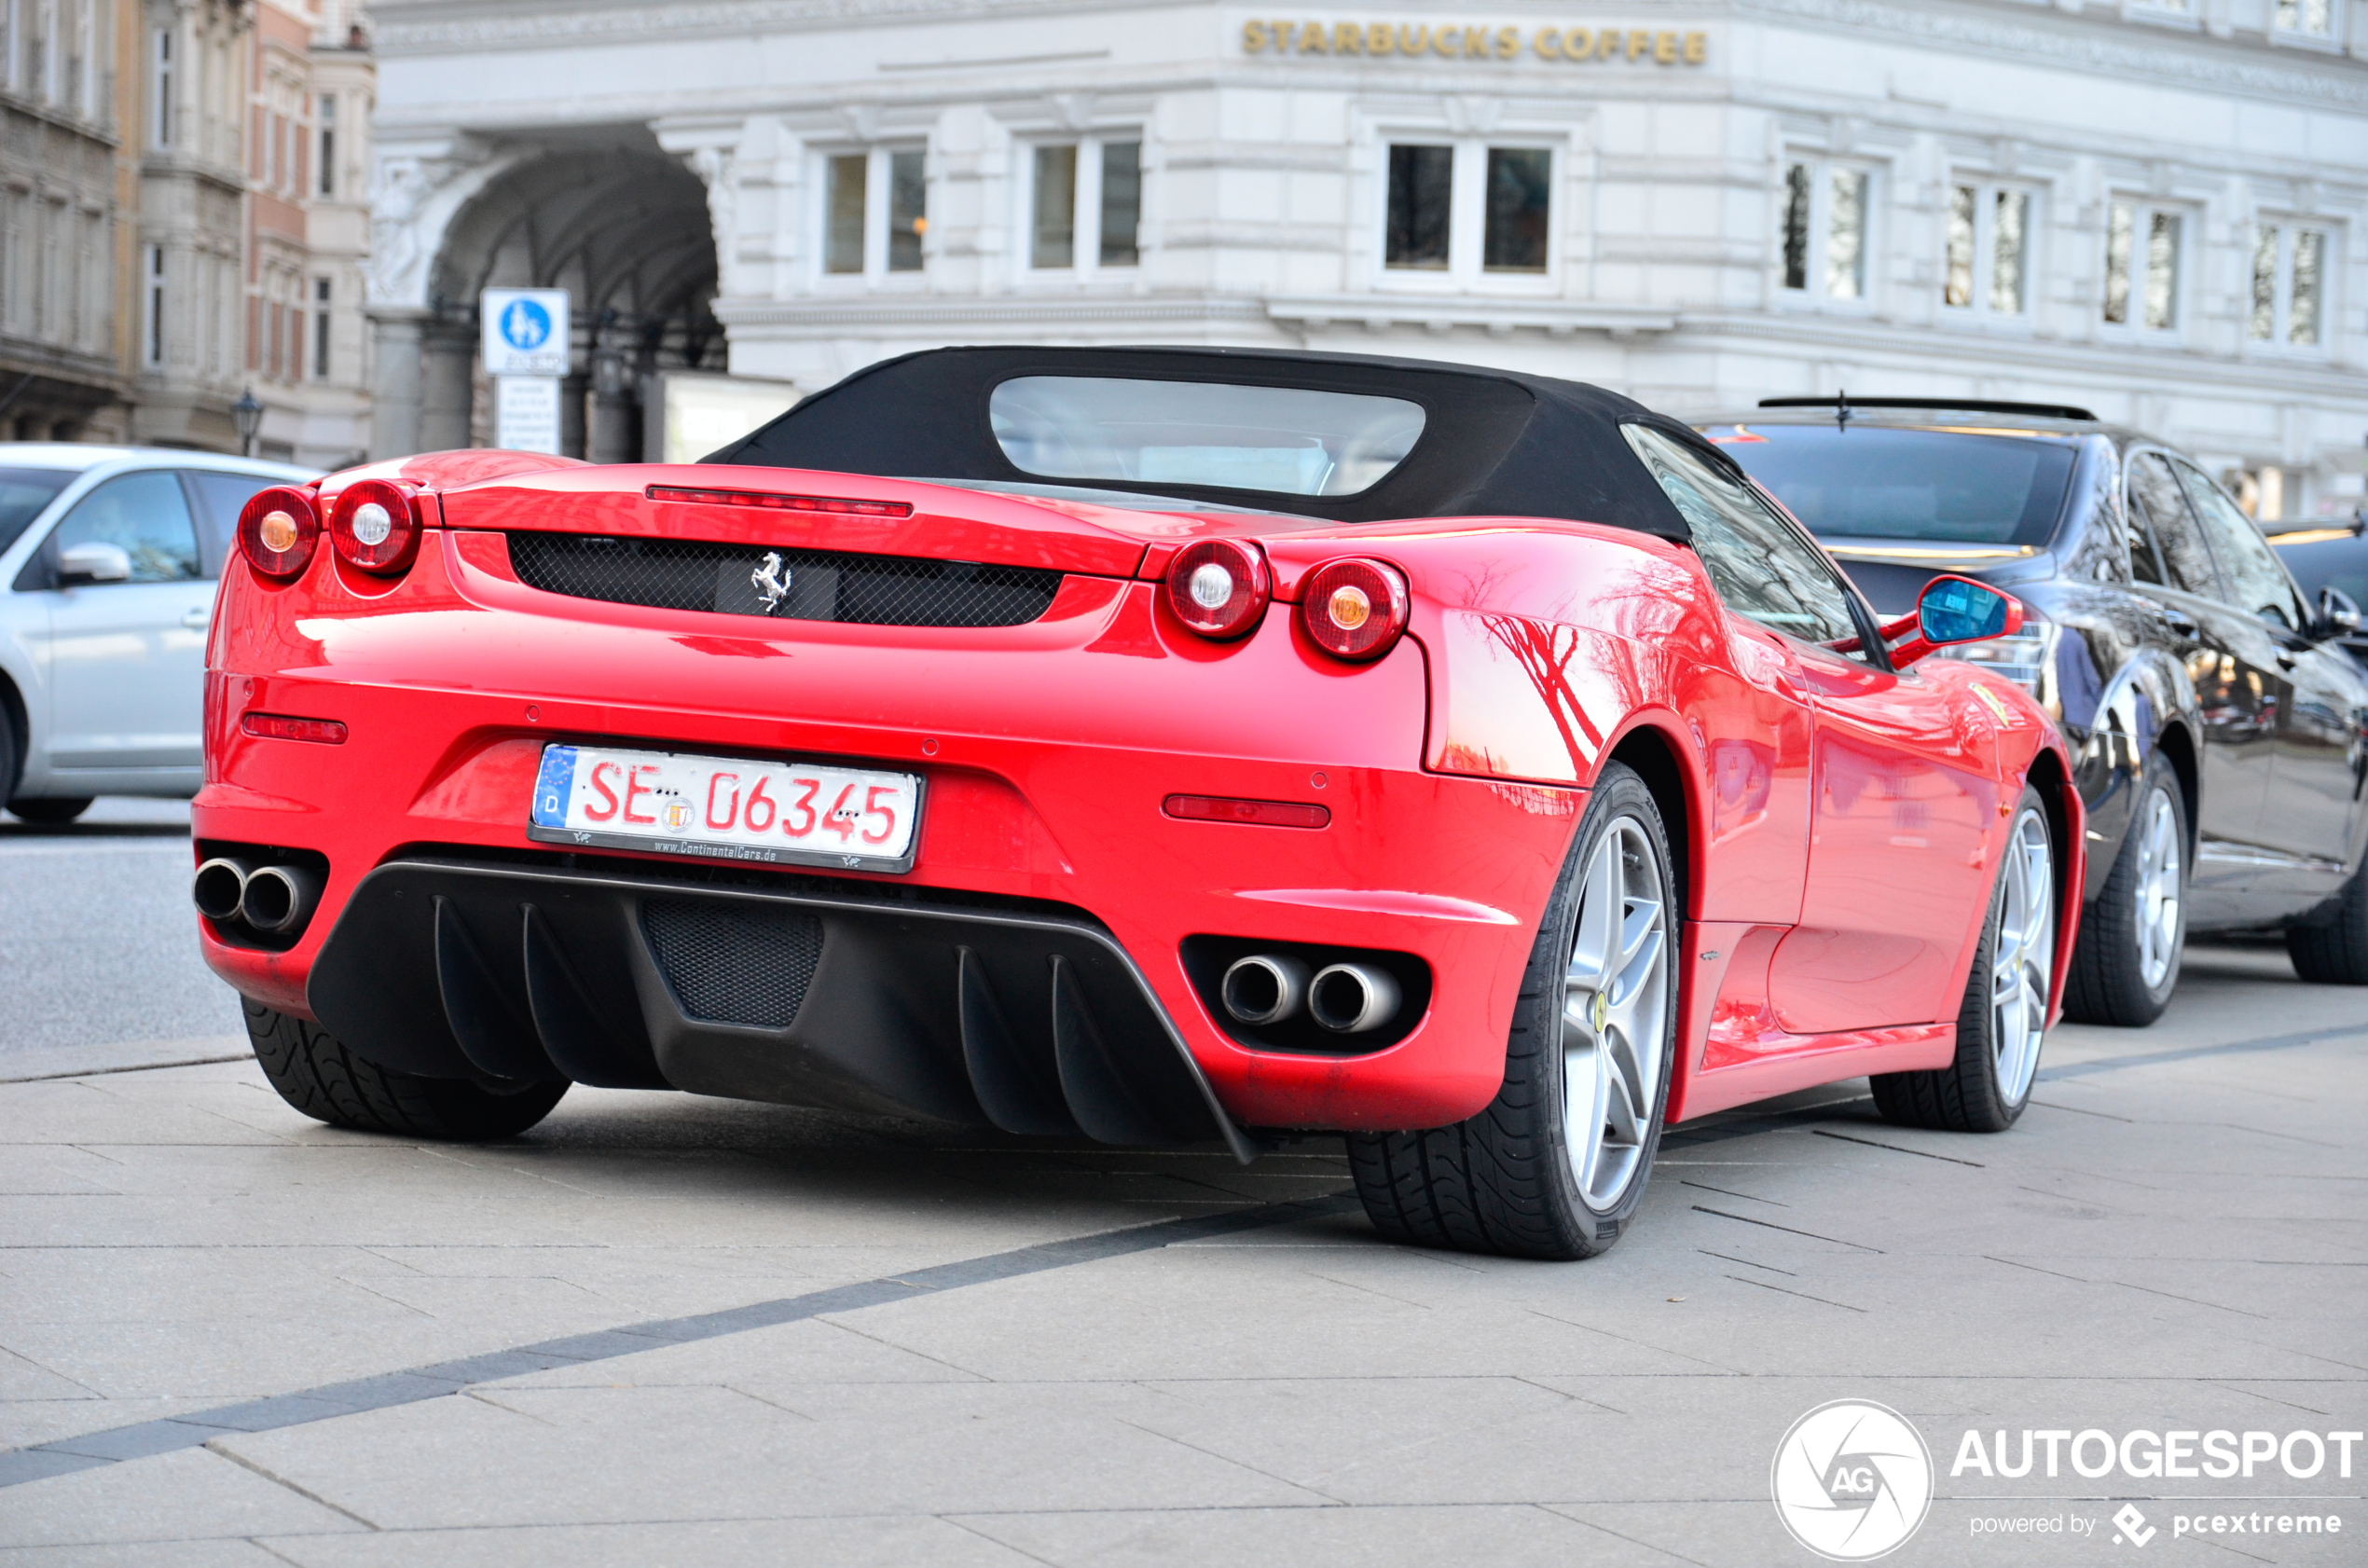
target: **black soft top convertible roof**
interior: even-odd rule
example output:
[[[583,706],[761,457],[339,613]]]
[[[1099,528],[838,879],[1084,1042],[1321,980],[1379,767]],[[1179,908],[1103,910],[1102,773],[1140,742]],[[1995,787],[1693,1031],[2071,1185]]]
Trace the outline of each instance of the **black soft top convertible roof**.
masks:
[[[1146,484],[1102,478],[1069,483],[1265,508],[1351,523],[1431,516],[1531,515],[1618,526],[1681,541],[1689,537],[1686,522],[1618,431],[1621,423],[1649,424],[1725,469],[1732,465],[1691,429],[1617,394],[1585,384],[1518,373],[1392,358],[1241,349],[976,347],[929,351],[891,359],[858,372],[703,461],[955,481],[1051,482],[1019,470],[1008,460],[989,426],[989,395],[1000,382],[1027,376],[1081,376],[1277,386],[1400,398],[1421,405],[1427,418],[1422,434],[1401,463],[1360,494],[1328,497],[1191,484]]]

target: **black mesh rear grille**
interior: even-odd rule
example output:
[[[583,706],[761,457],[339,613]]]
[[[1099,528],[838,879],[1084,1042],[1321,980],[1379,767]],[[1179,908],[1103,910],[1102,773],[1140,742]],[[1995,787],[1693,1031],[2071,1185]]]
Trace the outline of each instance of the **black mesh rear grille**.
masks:
[[[522,583],[545,592],[655,608],[872,625],[941,627],[1016,626],[1035,621],[1050,607],[1063,575],[1055,571],[931,559],[663,540],[520,531],[507,535],[513,566]]]
[[[822,922],[811,915],[717,902],[650,900],[642,904],[642,922],[659,966],[685,1016],[701,1021],[779,1029],[793,1021],[815,970],[822,942]]]

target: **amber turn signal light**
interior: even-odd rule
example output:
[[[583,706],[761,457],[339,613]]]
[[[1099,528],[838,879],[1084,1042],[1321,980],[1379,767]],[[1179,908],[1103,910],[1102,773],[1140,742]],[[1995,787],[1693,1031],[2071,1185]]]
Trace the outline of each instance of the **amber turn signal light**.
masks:
[[[255,571],[271,579],[287,580],[300,574],[310,563],[322,530],[311,494],[293,487],[269,487],[252,496],[242,508],[236,532],[241,553]]]
[[[1385,562],[1350,557],[1327,563],[1309,574],[1301,585],[1300,611],[1302,625],[1313,641],[1336,657],[1359,662],[1377,659],[1388,652],[1405,629],[1411,608],[1411,595],[1402,573]]]
[[[351,484],[337,496],[330,514],[329,530],[336,553],[352,566],[375,574],[392,576],[406,571],[416,554],[420,530],[416,498],[406,488],[387,480],[366,479]]]
[[[1199,542],[1179,552],[1169,565],[1163,585],[1168,607],[1181,623],[1198,635],[1217,640],[1232,640],[1253,631],[1271,598],[1271,579],[1264,556],[1256,545],[1227,538]]]

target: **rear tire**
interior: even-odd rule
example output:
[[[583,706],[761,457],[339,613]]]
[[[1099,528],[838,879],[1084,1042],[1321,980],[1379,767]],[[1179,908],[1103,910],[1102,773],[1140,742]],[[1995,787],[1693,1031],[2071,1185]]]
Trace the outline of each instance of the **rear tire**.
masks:
[[[2176,986],[2183,949],[2185,910],[2187,824],[2183,790],[2168,763],[2157,750],[2141,777],[2137,809],[2099,896],[2085,910],[2067,979],[2065,1015],[2072,1022],[2128,1027],[2145,1026],[2160,1016]]]
[[[483,1142],[513,1137],[543,1120],[571,1086],[566,1082],[483,1080],[428,1078],[383,1068],[356,1056],[321,1026],[244,999],[245,1023],[259,1063],[271,1085],[294,1109],[329,1125],[434,1141]]]
[[[2330,925],[2290,928],[2286,932],[2288,950],[2299,978],[2311,983],[2358,985],[2368,984],[2368,861],[2363,861],[2339,894],[2336,918]]]
[[[93,798],[66,799],[25,799],[10,802],[7,809],[23,821],[39,825],[67,825],[79,818],[93,805]]]
[[[2044,1041],[2053,972],[2058,899],[2053,835],[2044,801],[2027,788],[2016,813],[1960,1011],[1955,1060],[1944,1068],[1871,1076],[1873,1096],[1880,1115],[1894,1124],[1964,1132],[2003,1132],[2019,1118],[2029,1102]]]
[[[1651,792],[1630,767],[1611,763],[1600,777],[1525,967],[1509,1038],[1505,1080],[1494,1103],[1466,1122],[1428,1131],[1352,1135],[1347,1141],[1357,1192],[1378,1231],[1396,1242],[1547,1259],[1586,1259],[1611,1247],[1640,1204],[1660,1136],[1673,1060],[1678,1006],[1680,911],[1667,832]]]

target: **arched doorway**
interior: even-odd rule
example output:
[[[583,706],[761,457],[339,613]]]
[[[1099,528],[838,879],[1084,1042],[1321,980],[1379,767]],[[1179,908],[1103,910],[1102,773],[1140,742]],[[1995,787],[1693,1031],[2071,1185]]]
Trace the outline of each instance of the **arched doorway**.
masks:
[[[634,128],[605,137],[578,136],[525,148],[456,210],[444,230],[427,278],[431,318],[422,324],[418,449],[467,446],[489,429],[489,392],[478,371],[476,303],[487,286],[562,287],[571,293],[573,373],[562,383],[562,450],[598,461],[637,461],[643,450],[640,396],[643,378],[657,370],[721,368],[726,360],[724,337],[710,309],[719,274],[706,186],[681,160],[661,151],[645,129]]]

